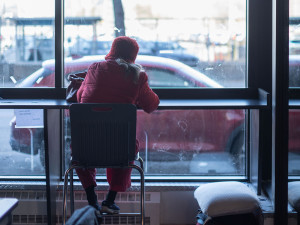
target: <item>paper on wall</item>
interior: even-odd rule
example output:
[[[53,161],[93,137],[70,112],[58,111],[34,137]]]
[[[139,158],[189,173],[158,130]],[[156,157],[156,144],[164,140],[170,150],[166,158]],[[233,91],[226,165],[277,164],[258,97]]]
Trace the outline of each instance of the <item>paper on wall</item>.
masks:
[[[15,112],[16,120],[16,128],[42,128],[44,127],[43,114],[43,109],[15,109],[14,112]]]

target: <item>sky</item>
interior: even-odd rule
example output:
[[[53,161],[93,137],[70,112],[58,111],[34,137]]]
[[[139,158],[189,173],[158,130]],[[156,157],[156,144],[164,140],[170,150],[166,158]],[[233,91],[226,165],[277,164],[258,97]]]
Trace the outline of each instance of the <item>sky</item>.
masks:
[[[230,5],[245,4],[246,0],[197,0],[186,0],[182,1],[166,0],[123,0],[123,4],[127,6],[129,12],[134,8],[136,4],[152,5],[152,9],[155,15],[174,16],[175,12],[177,17],[183,16],[200,17],[206,17],[222,15],[222,12]],[[15,6],[18,8],[18,17],[24,17],[30,15],[36,17],[54,17],[54,0],[0,0],[0,11],[5,3],[6,9]],[[79,14],[85,11],[93,11],[92,8],[99,3],[104,5],[102,12],[105,10],[105,6],[111,4],[111,0],[65,0],[65,9],[72,8],[72,13]],[[290,0],[290,16],[300,16],[300,0]],[[237,14],[244,13],[239,10],[235,10],[234,13]],[[174,5],[174,2],[179,5]]]
[[[239,0],[186,0],[182,1],[168,0],[122,0],[126,19],[126,29],[128,33],[134,36],[143,36],[144,39],[150,39],[161,38],[168,39],[170,35],[182,35],[194,33],[204,33],[211,32],[215,29],[226,30],[233,30],[234,33],[240,33],[245,31],[245,24],[240,25],[234,22],[235,18],[245,18],[246,12],[246,8],[245,1]],[[104,20],[97,29],[100,36],[113,33],[114,21],[112,0],[65,0],[65,17],[99,16]],[[0,13],[5,4],[7,13],[3,17],[54,17],[55,0],[0,0]],[[228,18],[229,16],[232,20],[232,22],[229,21],[229,28],[220,26],[218,27],[210,27],[211,31],[200,29],[203,22],[199,21],[203,18]],[[66,30],[66,35],[76,36],[78,35],[90,37],[91,31],[81,26],[79,31],[78,27],[69,28],[73,30]],[[148,18],[162,18],[167,20],[160,20],[156,25],[154,21]],[[45,35],[52,35],[53,31],[41,31]],[[143,23],[136,21],[139,19],[146,19]],[[32,29],[31,34],[37,31]],[[171,18],[176,19],[167,21]],[[153,32],[154,28],[157,33]],[[178,33],[180,30],[181,34]]]
[[[124,7],[128,14],[127,16],[135,15],[134,11],[137,5],[151,6],[152,10],[154,16],[177,17],[208,17],[221,15],[227,12],[227,9],[229,5],[245,4],[244,1],[236,0],[193,0],[177,1],[171,0],[122,0]],[[6,8],[17,7],[17,13],[19,17],[24,17],[29,15],[33,17],[54,17],[54,0],[1,0],[0,7],[1,9],[5,3]],[[103,14],[105,10],[109,10],[112,0],[65,0],[65,9],[75,16],[82,16],[81,13],[93,12],[93,8],[98,5]]]

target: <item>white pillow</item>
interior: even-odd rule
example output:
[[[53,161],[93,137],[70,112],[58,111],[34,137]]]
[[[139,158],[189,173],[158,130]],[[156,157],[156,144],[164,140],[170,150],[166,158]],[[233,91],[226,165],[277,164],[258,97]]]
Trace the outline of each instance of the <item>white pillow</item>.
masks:
[[[230,215],[249,213],[253,212],[259,208],[260,208],[259,201],[257,195],[244,184],[239,182],[233,181],[227,182],[215,182],[202,185],[194,191],[194,196],[197,200],[200,207],[203,212],[204,213],[211,217]]]
[[[288,198],[289,202],[294,209],[298,212],[300,209],[300,181],[293,181],[288,183]]]

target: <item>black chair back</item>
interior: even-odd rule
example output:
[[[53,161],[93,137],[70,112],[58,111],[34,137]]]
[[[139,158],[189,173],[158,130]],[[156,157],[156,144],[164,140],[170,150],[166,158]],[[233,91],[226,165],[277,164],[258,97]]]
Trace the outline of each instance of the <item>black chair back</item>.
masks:
[[[79,104],[72,104],[70,107],[71,135],[72,153],[72,161],[75,161],[86,167],[125,167],[129,165],[129,162],[134,161],[135,157],[136,129],[136,107],[131,104],[99,104],[81,103]]]

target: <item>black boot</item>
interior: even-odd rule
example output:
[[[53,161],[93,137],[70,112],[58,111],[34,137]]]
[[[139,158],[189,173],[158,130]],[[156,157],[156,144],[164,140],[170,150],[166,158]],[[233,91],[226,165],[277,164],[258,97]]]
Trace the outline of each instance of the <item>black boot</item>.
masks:
[[[87,197],[87,198],[89,205],[93,206],[96,209],[100,211],[101,209],[101,207],[98,202],[96,193],[95,192],[95,187],[93,186],[91,186],[85,189],[85,190]]]
[[[106,201],[110,203],[114,203],[117,193],[116,191],[109,190],[109,191],[106,197]]]
[[[110,190],[107,195],[106,198],[107,199],[103,201],[101,205],[101,213],[116,214],[118,214],[120,210],[120,208],[114,203],[117,193],[118,192],[112,191]]]

